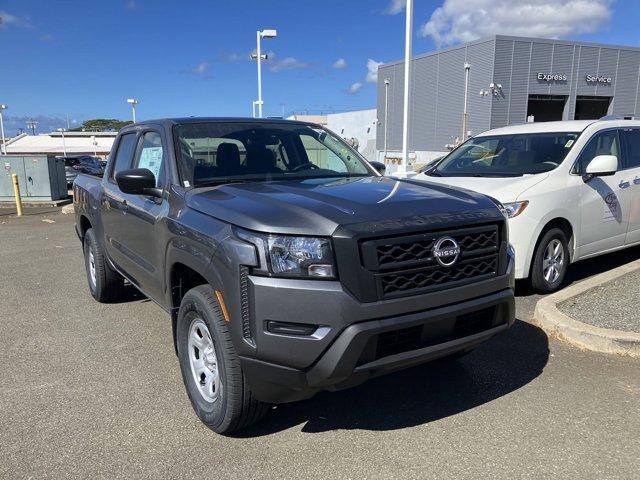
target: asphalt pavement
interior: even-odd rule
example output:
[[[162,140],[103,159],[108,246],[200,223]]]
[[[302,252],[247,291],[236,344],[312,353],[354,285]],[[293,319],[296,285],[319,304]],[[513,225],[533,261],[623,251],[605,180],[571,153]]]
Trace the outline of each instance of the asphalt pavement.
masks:
[[[279,479],[470,478],[637,478],[640,470],[640,361],[582,351],[549,338],[530,322],[537,297],[518,285],[516,326],[456,362],[438,362],[392,374],[343,392],[323,393],[307,401],[276,407],[262,423],[233,437],[218,436],[202,425],[193,413],[183,387],[172,343],[169,317],[158,307],[132,290],[125,302],[107,305],[95,303],[88,293],[80,245],[73,230],[73,217],[50,213],[22,217],[0,216],[0,478],[160,478]],[[574,282],[640,256],[636,249],[575,265],[569,281]]]

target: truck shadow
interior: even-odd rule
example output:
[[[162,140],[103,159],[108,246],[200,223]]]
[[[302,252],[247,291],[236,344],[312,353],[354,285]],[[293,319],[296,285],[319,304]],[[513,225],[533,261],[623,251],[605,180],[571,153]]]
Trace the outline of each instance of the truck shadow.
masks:
[[[338,392],[323,392],[306,401],[278,406],[271,413],[270,417],[253,427],[238,433],[235,437],[255,437],[275,433],[303,423],[302,431],[308,433],[323,432],[337,429],[390,430],[405,428],[428,423],[475,408],[499,398],[524,386],[540,375],[548,361],[549,353],[548,339],[542,330],[526,322],[518,320],[510,330],[495,337],[470,354],[458,360],[441,360],[374,379],[358,387]]]

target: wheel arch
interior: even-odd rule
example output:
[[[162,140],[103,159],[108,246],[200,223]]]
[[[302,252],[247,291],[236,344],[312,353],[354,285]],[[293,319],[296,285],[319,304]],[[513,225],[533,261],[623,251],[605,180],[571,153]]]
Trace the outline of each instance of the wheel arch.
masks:
[[[574,262],[573,261],[576,249],[576,242],[575,229],[570,220],[563,216],[556,216],[546,221],[541,228],[536,234],[536,241],[531,252],[530,251],[527,260],[528,263],[526,269],[528,273],[527,277],[530,277],[533,263],[533,257],[538,248],[543,236],[550,230],[554,228],[562,229],[567,237],[570,253],[569,251],[570,263]]]
[[[80,232],[81,240],[84,240],[84,237],[87,230],[94,227],[93,226],[91,220],[86,215],[82,214],[79,218],[79,228]]]

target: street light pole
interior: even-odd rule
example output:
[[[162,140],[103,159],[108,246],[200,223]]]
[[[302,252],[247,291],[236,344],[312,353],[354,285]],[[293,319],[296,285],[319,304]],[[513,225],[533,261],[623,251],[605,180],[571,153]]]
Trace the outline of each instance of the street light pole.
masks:
[[[409,136],[409,113],[411,62],[412,38],[413,12],[413,0],[406,0],[406,21],[405,44],[404,92],[403,130],[402,149],[402,160],[398,170],[399,176],[406,176],[407,172],[409,148],[408,142]]]
[[[461,142],[463,143],[466,139],[467,134],[468,112],[468,95],[469,75],[471,66],[469,63],[465,63],[464,66],[465,73],[464,90],[463,114],[462,125],[462,129]]]
[[[261,62],[262,58],[261,51],[261,32],[257,30],[257,66],[258,98],[258,117],[262,119],[263,113],[262,86],[261,69]]]
[[[65,138],[64,134],[65,130],[64,128],[60,128],[56,130],[60,132],[61,132],[63,148],[63,156],[67,157],[66,145]]]
[[[262,83],[261,64],[262,60],[269,58],[261,53],[261,38],[277,38],[277,31],[274,29],[264,29],[256,32],[256,41],[257,43],[256,54],[251,56],[252,58],[257,60],[257,72],[258,94],[258,99],[256,103],[258,108],[258,118],[263,118]]]
[[[384,124],[384,155],[383,162],[386,161],[388,149],[387,151],[388,122],[388,90],[390,82],[389,78],[384,79],[385,91],[385,101]]]
[[[129,103],[131,105],[132,109],[132,113],[133,123],[136,123],[136,106],[139,102],[137,99],[133,98],[129,98],[128,100],[127,98],[127,103]]]
[[[4,104],[0,104],[0,129],[2,141],[2,151],[3,155],[6,155],[6,144],[4,131],[3,120],[2,112],[8,107]]]

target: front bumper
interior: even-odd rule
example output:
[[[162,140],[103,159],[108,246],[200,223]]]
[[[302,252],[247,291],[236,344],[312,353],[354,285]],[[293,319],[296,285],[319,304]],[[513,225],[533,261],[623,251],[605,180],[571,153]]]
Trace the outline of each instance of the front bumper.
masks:
[[[272,403],[288,402],[307,398],[319,391],[346,388],[362,382],[368,378],[435,359],[473,347],[512,325],[515,318],[514,293],[514,262],[510,257],[506,275],[473,284],[434,293],[365,304],[359,302],[341,288],[338,282],[287,280],[249,276],[256,350],[253,355],[240,355],[242,366],[252,391],[261,400]],[[313,324],[323,326],[322,335],[304,336],[284,335],[269,333],[266,326],[269,321]]]

